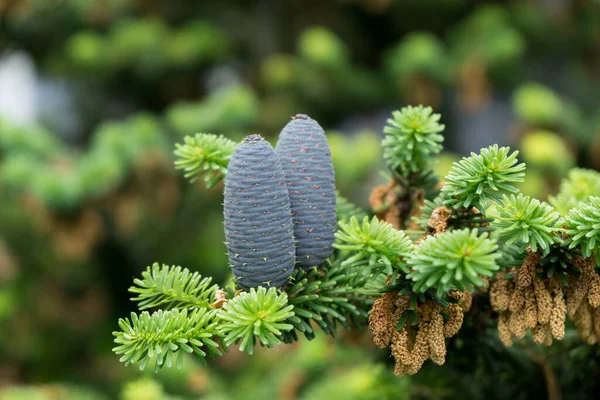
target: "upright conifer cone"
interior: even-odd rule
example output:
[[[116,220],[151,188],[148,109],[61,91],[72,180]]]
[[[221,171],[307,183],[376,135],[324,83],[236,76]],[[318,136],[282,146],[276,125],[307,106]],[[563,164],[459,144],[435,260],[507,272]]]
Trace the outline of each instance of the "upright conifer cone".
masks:
[[[334,235],[337,225],[335,208],[336,206],[335,179],[330,149],[323,130],[317,122],[306,115],[298,114],[282,130],[275,148],[280,157],[289,193],[294,223],[294,232],[296,243],[296,260],[301,267],[310,267],[322,264],[333,252]]]
[[[240,287],[247,288],[263,286],[268,287],[281,287],[285,285],[294,268],[295,258],[292,217],[289,196],[279,158],[270,144],[258,135],[249,135],[238,145],[230,160],[225,181],[224,202],[224,214],[225,236],[230,264],[234,275]]]

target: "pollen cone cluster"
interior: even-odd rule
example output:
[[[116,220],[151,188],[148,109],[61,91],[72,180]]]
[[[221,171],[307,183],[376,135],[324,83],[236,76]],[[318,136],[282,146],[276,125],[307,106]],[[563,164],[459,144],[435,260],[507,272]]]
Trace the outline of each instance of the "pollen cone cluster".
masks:
[[[574,256],[573,264],[580,270],[580,276],[571,278],[566,289],[567,296],[566,307],[568,316],[573,322],[579,334],[584,341],[590,344],[596,344],[600,339],[600,278],[596,271],[594,257],[586,258],[579,256]]]
[[[520,267],[511,269],[514,279],[510,280],[499,274],[498,280],[491,285],[490,292],[490,300],[493,310],[499,313],[498,328],[500,340],[507,346],[511,346],[514,338],[522,339],[530,329],[534,342],[538,344],[551,345],[553,338],[560,340],[564,337],[565,329],[566,306],[564,292],[558,279],[539,278],[536,273],[536,268],[540,260],[539,253],[529,253]]]
[[[464,314],[470,302],[470,296],[460,292],[455,292],[450,295],[460,302],[451,304],[446,308],[433,301],[427,301],[418,305],[416,310],[417,322],[413,326],[408,319],[403,327],[398,330],[397,326],[400,319],[405,312],[414,312],[408,310],[409,298],[405,296],[400,296],[396,293],[386,293],[375,301],[369,320],[370,329],[373,335],[374,343],[381,348],[389,347],[396,362],[394,372],[396,376],[416,374],[426,360],[430,359],[436,364],[441,365],[445,363],[446,348],[445,339],[454,336],[462,325]]]

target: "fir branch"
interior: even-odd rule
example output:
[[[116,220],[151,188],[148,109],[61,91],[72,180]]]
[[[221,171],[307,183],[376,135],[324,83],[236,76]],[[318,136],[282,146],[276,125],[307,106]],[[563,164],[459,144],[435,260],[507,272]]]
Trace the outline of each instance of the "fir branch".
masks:
[[[569,249],[579,247],[584,257],[589,257],[598,251],[596,245],[600,240],[600,197],[593,196],[589,198],[589,204],[581,203],[576,207],[570,210],[569,214],[565,217],[568,237],[565,242],[569,245]]]
[[[288,298],[286,293],[278,293],[275,288],[267,289],[261,286],[256,289],[252,287],[249,292],[242,292],[236,297],[223,304],[222,308],[218,312],[218,317],[221,321],[220,332],[224,337],[224,341],[227,346],[238,343],[241,350],[253,355],[256,338],[263,346],[272,347],[281,343],[280,339],[283,333],[294,327],[285,321],[294,316],[293,306],[288,304]]]
[[[195,353],[205,365],[207,356],[212,357],[222,354],[218,342],[220,337],[216,315],[217,311],[203,308],[190,311],[184,310],[157,311],[151,314],[144,310],[139,316],[132,312],[131,319],[119,319],[120,332],[113,332],[117,346],[112,350],[118,355],[123,355],[119,360],[127,365],[138,364],[142,371],[151,359],[156,358],[155,370],[158,370],[164,366],[181,368],[184,353]]]
[[[353,326],[360,327],[366,319],[368,312],[370,301],[367,297],[358,294],[358,290],[367,283],[367,275],[359,269],[343,266],[340,262],[336,262],[325,271],[314,268],[308,270],[300,269],[295,270],[290,284],[287,290],[289,304],[293,305],[295,316],[287,320],[295,329],[284,334],[284,341],[288,343],[298,340],[297,330],[301,332],[310,340],[315,337],[312,322],[319,326],[326,334],[334,336],[337,330],[338,323],[348,330]]]
[[[184,177],[190,180],[192,183],[198,180],[203,176],[207,188],[211,188],[223,179],[226,173],[229,160],[235,149],[238,144],[220,135],[218,136],[213,134],[199,133],[195,137],[187,136],[184,139],[185,144],[176,144],[176,149],[173,153],[179,158],[175,162],[175,168],[184,171]]]
[[[386,135],[382,143],[384,158],[390,169],[397,172],[406,177],[411,173],[421,173],[429,168],[429,163],[433,160],[433,156],[441,151],[444,138],[440,133],[445,129],[444,125],[439,123],[441,115],[433,113],[432,108],[420,105],[416,107],[409,106],[393,112],[393,119],[388,119],[384,131]]]
[[[396,230],[391,224],[378,220],[376,216],[371,219],[364,217],[361,225],[355,217],[351,217],[347,223],[341,222],[336,237],[337,241],[333,245],[337,249],[354,253],[341,264],[348,265],[354,264],[367,265],[379,271],[395,277],[394,269],[399,269],[408,273],[404,259],[412,249],[412,243],[403,231]]]
[[[494,271],[498,270],[497,259],[501,256],[498,251],[498,246],[496,242],[485,235],[480,235],[477,229],[464,229],[446,232],[436,236],[429,236],[417,246],[412,254],[408,259],[408,263],[412,270],[406,277],[414,281],[413,290],[418,293],[423,293],[432,287],[437,287],[437,297],[442,297],[444,293],[454,289],[473,291],[475,286],[481,286],[485,283],[480,276],[492,276]]]
[[[480,212],[484,213],[489,200],[499,200],[503,192],[514,193],[519,191],[513,184],[524,181],[525,174],[525,164],[517,161],[518,150],[509,155],[510,148],[494,145],[480,150],[480,154],[471,153],[471,157],[465,157],[460,161],[454,163],[451,170],[445,179],[446,183],[442,189],[442,194],[444,198],[444,205],[450,206],[454,208],[470,208],[474,206],[478,208]]]
[[[130,287],[129,291],[138,295],[130,300],[139,302],[137,307],[141,310],[163,306],[168,309],[179,308],[206,308],[210,307],[218,287],[217,285],[210,285],[213,278],[204,278],[197,272],[192,273],[188,269],[177,266],[170,267],[166,265],[160,266],[157,262],[148,268],[142,274],[143,279],[134,279],[135,286]]]
[[[552,206],[533,198],[519,194],[518,196],[512,195],[508,196],[504,195],[502,202],[495,207],[495,212],[491,215],[494,219],[491,225],[495,228],[500,238],[505,239],[507,245],[517,245],[519,251],[524,252],[529,245],[534,253],[540,248],[543,256],[549,254],[551,245],[562,241],[559,235],[563,221],[559,213],[554,210]]]

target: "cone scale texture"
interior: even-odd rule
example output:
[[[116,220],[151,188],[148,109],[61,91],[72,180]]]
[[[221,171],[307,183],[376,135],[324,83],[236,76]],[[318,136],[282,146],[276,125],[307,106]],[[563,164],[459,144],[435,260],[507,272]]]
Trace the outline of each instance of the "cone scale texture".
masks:
[[[321,265],[333,252],[334,235],[337,225],[335,208],[336,204],[335,185],[335,179],[330,149],[323,130],[318,123],[306,115],[298,114],[281,131],[275,150],[279,154],[288,189],[294,223],[294,234],[296,242],[296,260],[299,266],[306,268]]]
[[[292,217],[289,196],[279,158],[270,144],[258,135],[250,135],[236,148],[230,160],[225,181],[224,200],[224,219],[226,244],[231,268],[239,286],[245,289],[262,286],[269,287],[281,287],[285,285],[294,268],[295,258]]]

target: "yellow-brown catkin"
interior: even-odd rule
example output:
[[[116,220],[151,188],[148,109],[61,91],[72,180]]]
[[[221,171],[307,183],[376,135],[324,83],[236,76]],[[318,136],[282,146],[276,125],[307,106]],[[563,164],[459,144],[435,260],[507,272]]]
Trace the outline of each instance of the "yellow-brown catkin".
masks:
[[[513,313],[518,311],[522,309],[524,307],[525,303],[525,297],[524,292],[522,288],[515,287],[515,289],[511,297],[509,305],[509,311],[513,312]]]
[[[373,336],[373,340],[376,346],[380,348],[385,348],[390,344],[395,328],[393,319],[394,309],[394,305],[397,299],[397,294],[393,292],[384,293],[384,294],[374,302],[369,319],[369,326]]]
[[[465,298],[466,292],[462,292],[457,290],[453,290],[448,292],[447,291],[447,295],[452,298],[458,301],[458,302],[462,302]]]
[[[405,374],[407,369],[407,366],[411,363],[412,357],[408,348],[408,334],[406,328],[404,328],[399,331],[395,331],[392,340],[391,351],[393,356],[396,361],[396,365],[393,373],[397,376],[401,376]]]
[[[539,263],[540,257],[538,253],[529,253],[525,258],[522,265],[517,269],[516,274],[516,284],[517,288],[523,289],[528,287],[532,284],[535,273],[536,267]]]
[[[537,344],[543,344],[545,340],[546,336],[546,325],[542,325],[540,324],[535,326],[532,330],[532,335],[533,341]]]
[[[537,307],[534,292],[531,290],[529,290],[526,295],[525,308],[524,306],[525,320],[525,324],[526,328],[531,329],[535,327],[538,323]]]
[[[396,363],[394,369],[394,374],[396,377],[400,377],[404,376],[407,372],[407,366],[408,365],[397,362]]]
[[[550,317],[550,329],[553,337],[559,340],[564,339],[565,330],[566,306],[564,297],[563,292],[560,286],[557,286],[554,290],[553,305]]]
[[[536,277],[533,281],[534,287],[534,293],[536,302],[537,310],[537,319],[540,324],[547,324],[549,323],[552,306],[552,298],[543,281]]]
[[[567,312],[570,318],[574,318],[575,314],[582,303],[588,292],[589,288],[589,283],[582,274],[581,276],[575,279],[571,282],[567,288],[568,293],[567,296]]]
[[[460,304],[464,312],[468,312],[470,310],[472,303],[472,295],[471,293],[467,291],[463,292],[456,290],[454,290],[447,293],[449,297],[453,298],[458,301],[458,304]]]
[[[497,281],[492,284],[490,290],[490,302],[492,307],[494,311],[499,312],[508,310],[510,304],[511,294],[511,283],[507,280],[500,276]]]
[[[428,342],[429,346],[431,360],[436,364],[441,365],[445,363],[446,349],[444,331],[444,321],[439,309],[433,312],[429,328]]]
[[[600,278],[594,270],[592,272],[589,278],[590,279],[589,284],[588,297],[588,301],[592,308],[596,308],[600,307]]]
[[[508,320],[508,313],[503,312],[499,315],[498,326],[499,338],[504,345],[508,347],[512,346],[513,342],[512,338],[512,334],[509,327]]]
[[[422,366],[424,362],[430,355],[428,342],[429,328],[429,322],[421,320],[418,325],[418,330],[414,344],[411,352],[411,356],[412,356],[410,365],[408,367],[407,372],[411,375],[416,374]]]
[[[581,306],[578,309],[573,320],[574,323],[579,334],[583,340],[590,344],[592,344],[590,340],[590,336],[592,336],[592,326],[593,328],[591,308],[587,302],[582,302]]]
[[[511,312],[508,320],[509,329],[512,334],[519,339],[521,339],[525,336],[527,332],[527,328],[525,324],[525,310],[526,309],[522,308],[516,311]]]
[[[393,316],[388,315],[387,320],[392,321],[392,330],[388,343],[396,363],[394,373],[398,376],[417,373],[428,358],[438,365],[445,363],[446,349],[445,338],[453,336],[459,329],[462,324],[463,316],[463,309],[461,303],[451,303],[447,309],[432,301],[427,301],[419,305],[415,312],[418,318],[418,322],[415,326],[406,323],[400,331],[396,330],[396,324],[402,314],[408,306],[408,298],[395,296],[395,300],[391,298],[377,302],[377,307],[374,305],[370,320],[371,328],[378,336],[373,339],[378,341],[378,345],[382,345],[386,342],[381,337],[387,338],[383,332],[388,332],[389,326],[384,329],[374,329],[374,325],[379,327],[383,324],[376,323],[379,319],[378,314],[386,315],[383,311],[393,309]],[[449,295],[460,301],[466,298],[467,294],[456,291]],[[388,301],[394,301],[394,306],[390,307]],[[444,313],[448,316],[444,323]]]
[[[457,304],[449,304],[448,309],[448,318],[444,326],[444,335],[447,339],[453,336],[458,332],[462,325],[464,317],[464,312],[461,305]]]
[[[465,295],[463,302],[461,304],[464,312],[468,312],[471,309],[473,297],[471,292],[466,292]]]

